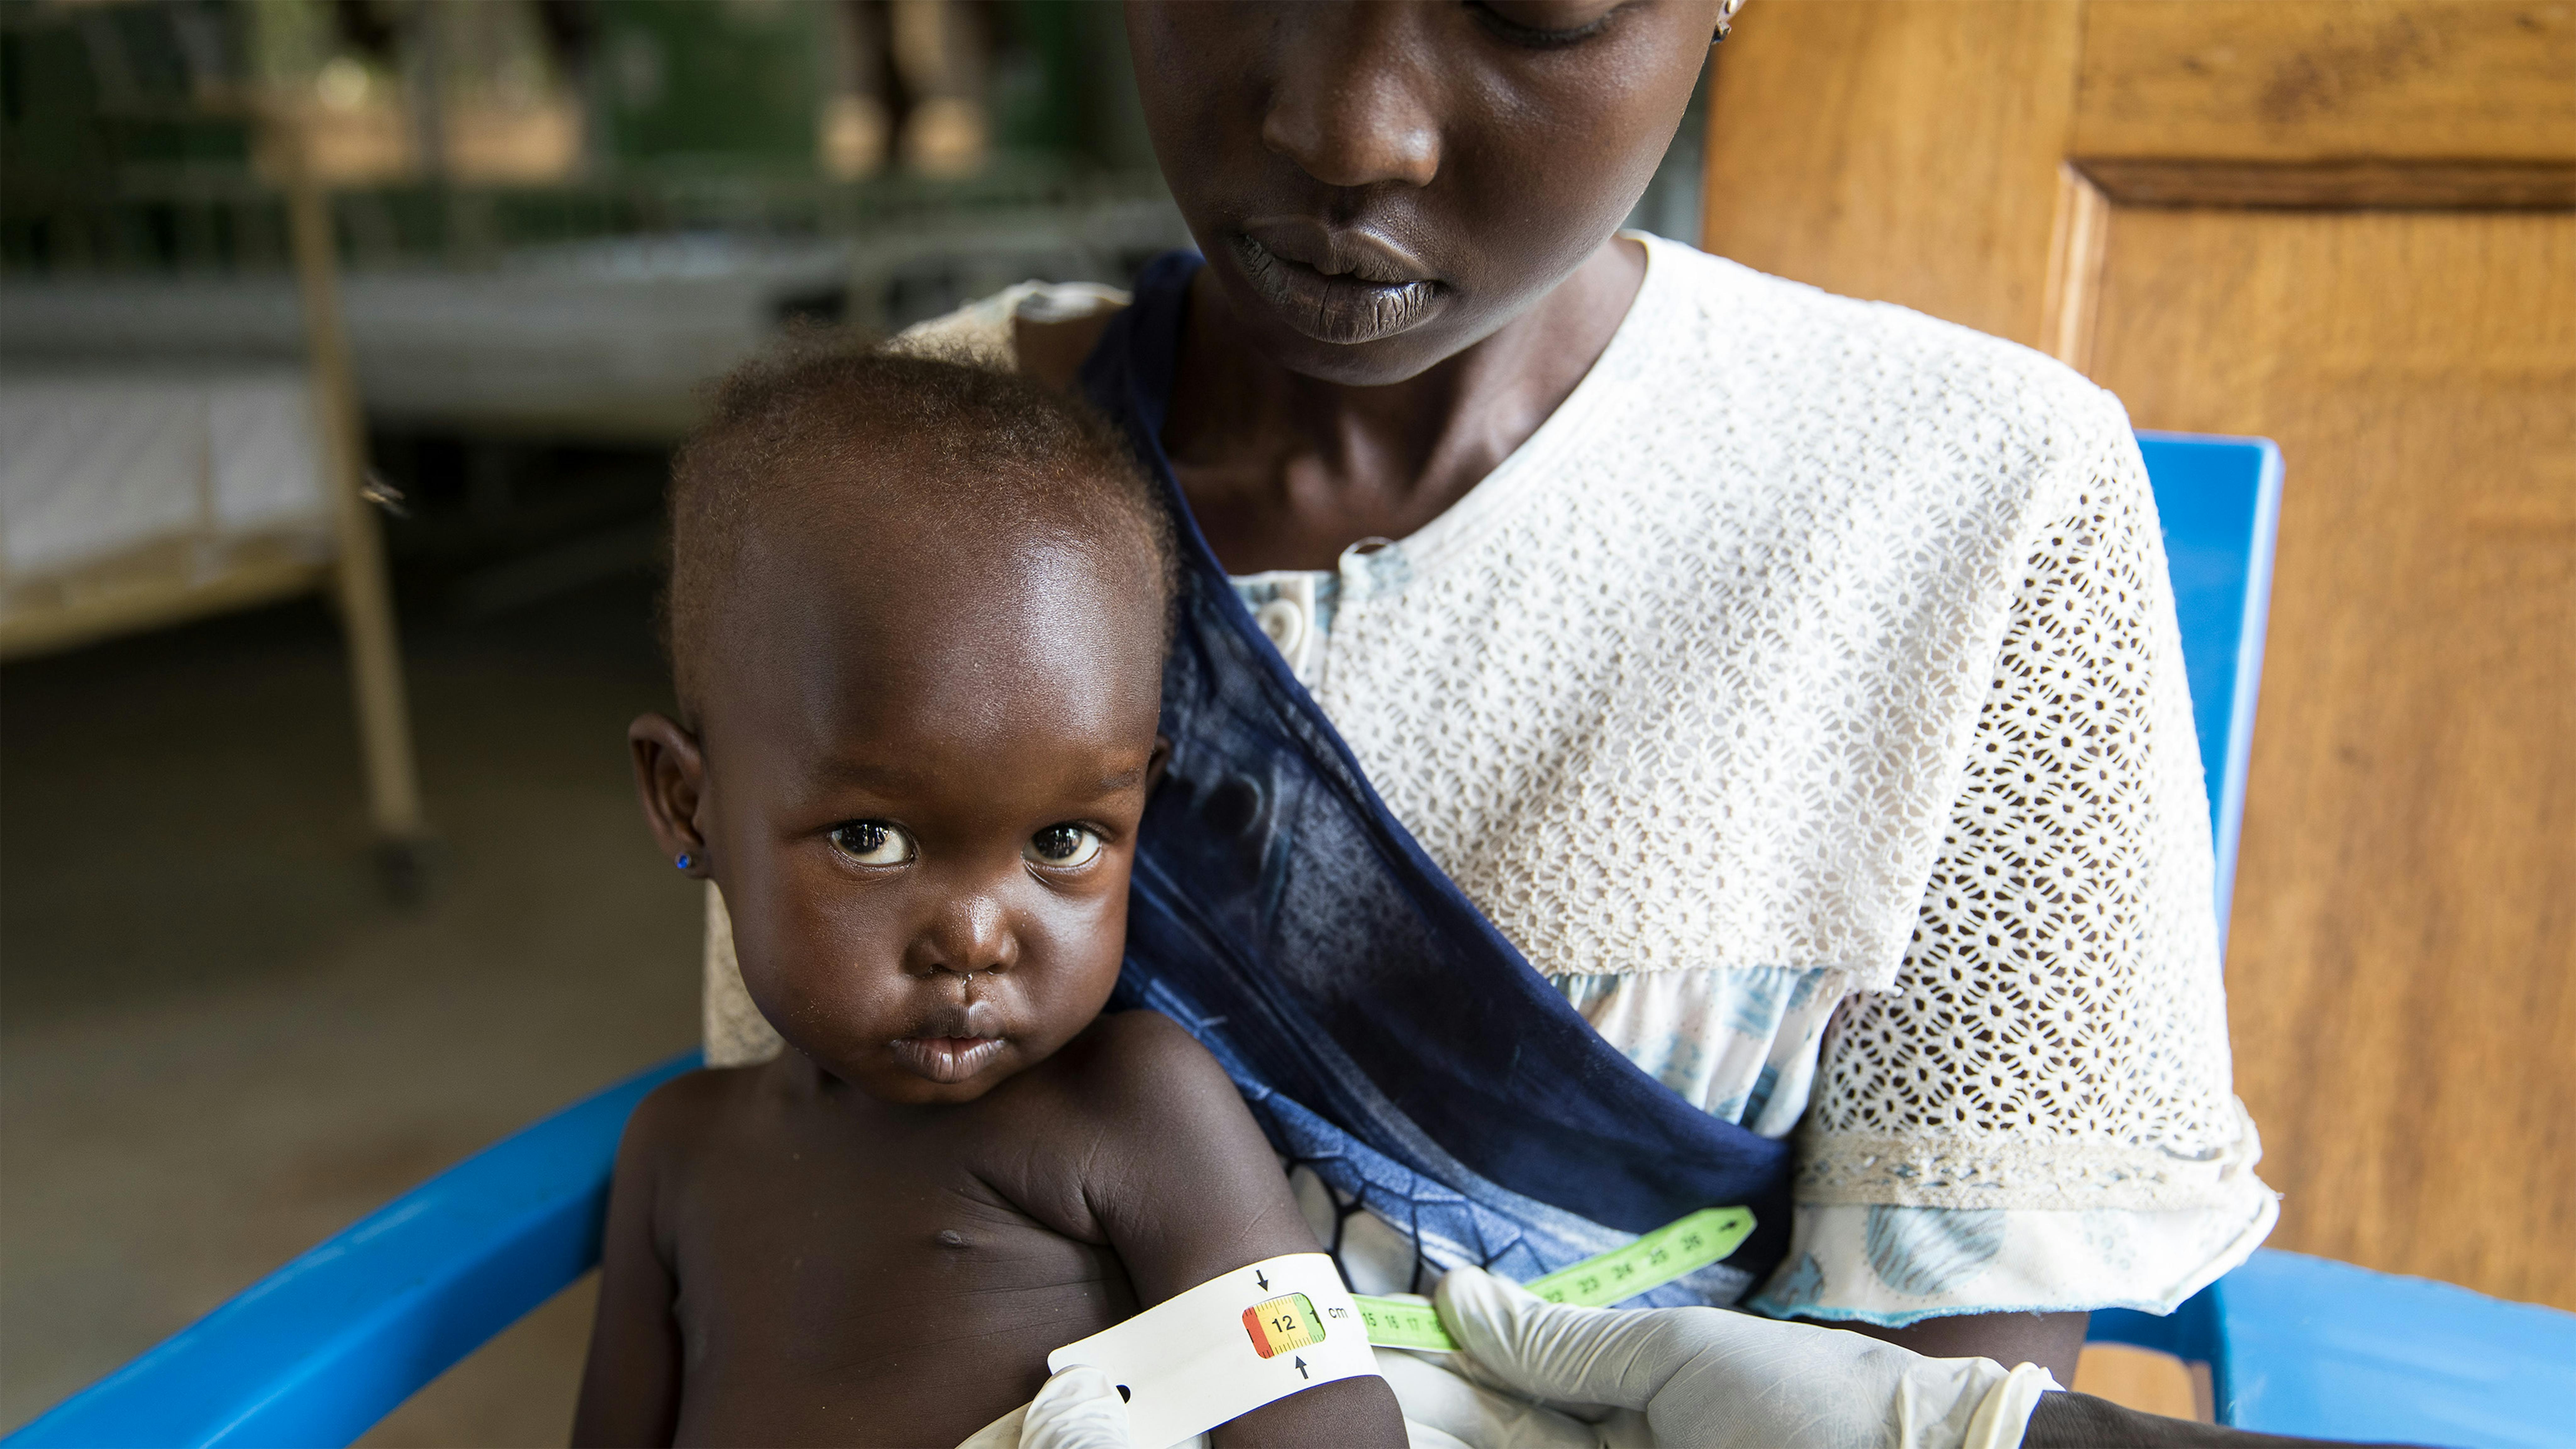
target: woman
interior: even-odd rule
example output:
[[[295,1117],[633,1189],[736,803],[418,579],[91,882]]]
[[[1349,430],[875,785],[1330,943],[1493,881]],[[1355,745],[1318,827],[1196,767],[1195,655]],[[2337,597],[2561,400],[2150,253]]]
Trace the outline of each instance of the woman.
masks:
[[[2091,1308],[2167,1310],[2248,1255],[2275,1219],[2252,1131],[2230,1091],[2202,789],[2172,609],[2143,470],[2118,403],[2043,357],[1895,309],[1839,300],[1615,230],[1661,158],[1722,16],[1718,0],[1502,0],[1465,4],[1219,6],[1131,3],[1135,63],[1162,169],[1207,261],[1148,279],[1181,314],[1157,441],[1198,528],[1283,656],[1421,848],[1611,1045],[1706,1113],[1796,1147],[1792,1241],[1748,1307],[1853,1329],[1927,1354],[2037,1363],[2069,1381]],[[1081,289],[1019,289],[930,330],[1072,388],[1116,309]]]

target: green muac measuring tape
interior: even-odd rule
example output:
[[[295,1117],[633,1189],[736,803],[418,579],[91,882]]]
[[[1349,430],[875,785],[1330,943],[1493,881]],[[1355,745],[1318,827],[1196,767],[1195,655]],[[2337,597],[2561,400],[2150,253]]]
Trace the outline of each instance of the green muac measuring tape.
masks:
[[[1046,1360],[1051,1374],[1079,1364],[1105,1373],[1126,1400],[1130,1433],[1138,1444],[1177,1444],[1209,1428],[1314,1385],[1379,1373],[1373,1347],[1455,1352],[1456,1348],[1426,1299],[1354,1297],[1331,1257],[1318,1251],[1274,1257],[1221,1274],[1099,1333],[1054,1350]],[[1744,1240],[1755,1224],[1749,1209],[1727,1207],[1705,1210],[1526,1286],[1551,1302],[1606,1308],[1721,1260]]]
[[[1550,1302],[1586,1307],[1609,1307],[1720,1261],[1737,1249],[1756,1224],[1751,1210],[1738,1206],[1706,1209],[1649,1232],[1626,1245],[1529,1282],[1526,1289]],[[1379,1297],[1354,1294],[1370,1343],[1384,1347],[1453,1353],[1459,1346],[1441,1325],[1429,1300],[1413,1295]]]

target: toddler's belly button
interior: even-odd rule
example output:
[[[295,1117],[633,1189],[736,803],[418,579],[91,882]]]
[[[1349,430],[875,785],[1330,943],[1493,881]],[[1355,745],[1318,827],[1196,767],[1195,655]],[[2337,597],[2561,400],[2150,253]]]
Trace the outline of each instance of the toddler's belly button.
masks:
[[[969,1246],[965,1236],[954,1230],[940,1230],[935,1235],[935,1242],[943,1248],[962,1249]]]

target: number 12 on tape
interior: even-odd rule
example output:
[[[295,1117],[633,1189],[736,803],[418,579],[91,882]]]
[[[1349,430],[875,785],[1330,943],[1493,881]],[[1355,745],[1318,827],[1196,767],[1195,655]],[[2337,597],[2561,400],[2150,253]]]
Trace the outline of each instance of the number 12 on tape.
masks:
[[[1313,1304],[1304,1293],[1293,1293],[1270,1299],[1244,1310],[1242,1320],[1256,1352],[1265,1360],[1284,1352],[1313,1345],[1320,1336],[1320,1325]]]

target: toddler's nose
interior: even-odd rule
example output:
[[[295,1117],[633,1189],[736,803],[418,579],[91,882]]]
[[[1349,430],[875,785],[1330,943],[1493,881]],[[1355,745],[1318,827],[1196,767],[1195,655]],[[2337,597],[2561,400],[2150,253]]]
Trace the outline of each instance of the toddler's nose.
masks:
[[[1018,945],[1001,904],[990,897],[979,895],[950,900],[933,915],[914,945],[909,964],[923,975],[951,974],[963,977],[982,972],[1007,970],[1017,963]]]

